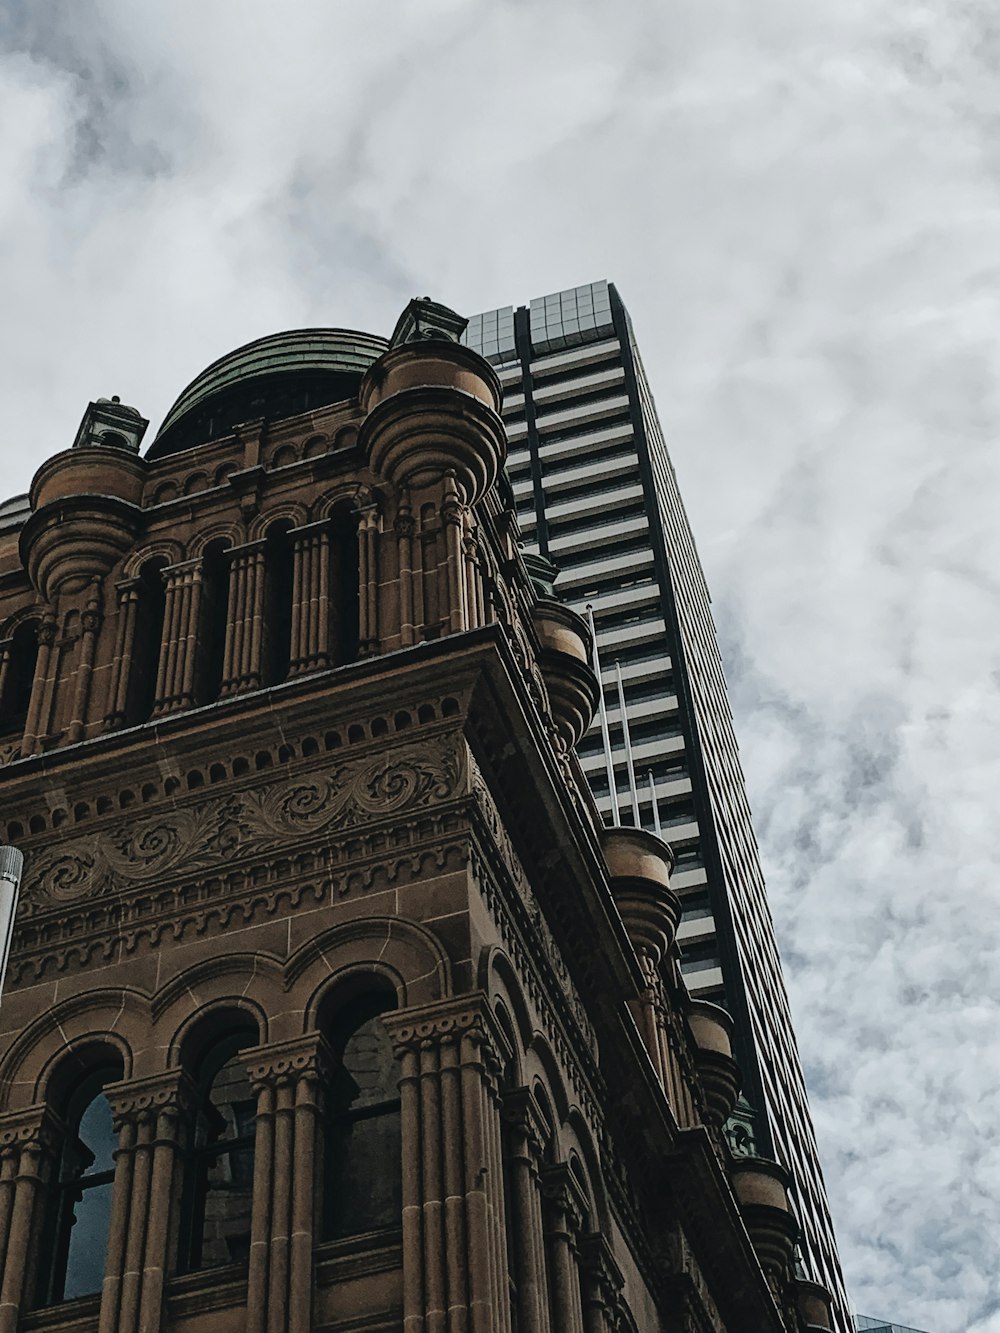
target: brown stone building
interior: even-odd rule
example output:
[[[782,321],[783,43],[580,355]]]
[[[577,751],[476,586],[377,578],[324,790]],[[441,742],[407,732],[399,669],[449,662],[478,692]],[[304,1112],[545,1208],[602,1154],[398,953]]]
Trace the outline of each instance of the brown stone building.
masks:
[[[116,400],[91,403],[74,445],[41,464],[29,496],[0,509],[0,838],[23,849],[26,865],[18,927],[0,1018],[0,1329],[210,1333],[403,1330],[407,1333],[751,1333],[829,1328],[826,1293],[794,1277],[794,1233],[780,1167],[731,1155],[721,1129],[739,1089],[725,1012],[689,998],[679,973],[669,847],[647,832],[604,828],[573,752],[596,703],[586,626],[554,597],[546,563],[522,557],[507,481],[499,383],[488,363],[456,341],[464,321],[430,302],[411,302],[391,340],[321,329],[266,338],[215,362],[181,396],[143,458],[138,452],[146,422]]]

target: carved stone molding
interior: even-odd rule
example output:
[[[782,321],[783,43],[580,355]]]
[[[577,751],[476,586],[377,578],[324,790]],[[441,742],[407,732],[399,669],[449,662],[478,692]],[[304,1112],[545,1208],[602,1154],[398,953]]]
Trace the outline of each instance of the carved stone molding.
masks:
[[[492,1013],[486,996],[479,991],[427,1005],[382,1015],[382,1019],[392,1039],[397,1057],[408,1051],[418,1051],[428,1042],[436,1044],[470,1038],[480,1049],[486,1062],[497,1073],[510,1056],[507,1039]]]
[[[253,1048],[245,1053],[245,1062],[250,1081],[257,1092],[263,1087],[276,1087],[292,1085],[304,1078],[315,1080],[327,1079],[334,1066],[334,1060],[328,1044],[321,1034],[313,1032],[282,1042]]]
[[[179,873],[208,870],[287,846],[291,842],[354,828],[413,809],[434,806],[455,797],[463,788],[463,748],[427,745],[390,752],[383,757],[344,761],[331,771],[290,777],[138,818],[132,817],[80,839],[72,839],[30,857],[22,894],[24,916],[45,908],[155,883],[159,887]]]
[[[193,1109],[196,1099],[196,1090],[192,1081],[183,1070],[173,1069],[139,1080],[129,1080],[108,1086],[105,1091],[111,1105],[116,1131],[126,1121],[155,1121],[162,1112],[177,1115],[184,1114]]]
[[[44,1151],[56,1151],[66,1130],[61,1121],[46,1104],[41,1103],[16,1112],[8,1113],[0,1117],[0,1154],[19,1151],[26,1148]]]

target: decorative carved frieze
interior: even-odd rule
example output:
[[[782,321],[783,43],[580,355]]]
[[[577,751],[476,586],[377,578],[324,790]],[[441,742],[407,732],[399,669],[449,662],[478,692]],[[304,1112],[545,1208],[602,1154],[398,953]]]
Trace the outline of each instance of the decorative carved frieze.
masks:
[[[353,828],[412,809],[435,806],[460,794],[463,782],[462,747],[429,745],[339,764],[334,770],[269,783],[139,818],[128,818],[84,838],[72,839],[32,857],[22,890],[25,915],[56,905],[170,881],[175,875],[217,869],[238,854],[241,860],[281,848],[290,842]]]

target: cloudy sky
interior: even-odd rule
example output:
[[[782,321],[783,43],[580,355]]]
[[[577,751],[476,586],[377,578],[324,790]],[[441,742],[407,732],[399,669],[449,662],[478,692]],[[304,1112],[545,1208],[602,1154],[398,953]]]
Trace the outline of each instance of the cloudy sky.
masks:
[[[633,3],[289,0],[104,0],[0,0],[0,492],[22,491],[45,456],[69,444],[89,398],[117,393],[157,423],[177,392],[204,364],[235,345],[283,327],[328,323],[388,332],[406,299],[425,292],[468,313],[608,276],[629,304],[716,600],[743,752],[848,1284],[859,1307],[938,1333],[1000,1331],[1000,883],[995,810],[1000,780],[1000,406],[997,341],[1000,324],[1000,11],[988,0],[648,0]]]

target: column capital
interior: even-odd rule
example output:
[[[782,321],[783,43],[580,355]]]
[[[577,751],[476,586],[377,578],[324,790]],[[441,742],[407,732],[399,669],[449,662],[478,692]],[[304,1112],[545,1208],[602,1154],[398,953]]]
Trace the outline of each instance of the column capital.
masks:
[[[65,1133],[65,1125],[46,1103],[38,1103],[19,1111],[6,1113],[0,1117],[0,1155],[25,1148],[56,1151]]]
[[[601,1232],[589,1232],[578,1240],[582,1273],[595,1284],[600,1298],[608,1308],[614,1308],[624,1287],[624,1276],[615,1259],[607,1238]]]
[[[161,1112],[177,1115],[193,1110],[197,1100],[197,1091],[190,1076],[182,1069],[173,1069],[138,1080],[129,1080],[109,1085],[104,1091],[111,1105],[116,1130],[128,1121],[140,1122],[157,1119]]]
[[[322,519],[303,524],[288,531],[288,536],[296,542],[326,535],[330,529],[332,520],[329,516]]]
[[[189,572],[194,573],[200,573],[204,560],[200,556],[180,561],[165,567],[160,571],[164,581],[168,583]]]
[[[427,1041],[436,1044],[468,1038],[481,1047],[490,1064],[502,1067],[510,1057],[509,1042],[494,1015],[484,992],[471,992],[426,1005],[383,1014],[382,1019],[393,1041],[397,1056],[408,1050],[419,1050]]]
[[[252,556],[263,553],[266,545],[266,540],[262,538],[257,538],[229,548],[225,553],[231,560]]]
[[[333,1069],[335,1063],[328,1043],[321,1033],[312,1032],[296,1038],[250,1049],[245,1054],[245,1063],[251,1083],[258,1093],[264,1087],[278,1087],[297,1083],[302,1079],[325,1079]]]
[[[503,1121],[524,1135],[535,1163],[540,1165],[544,1150],[548,1127],[533,1091],[527,1086],[504,1092],[501,1098],[501,1112]]]
[[[574,1233],[580,1233],[584,1219],[592,1210],[573,1172],[567,1163],[558,1163],[541,1168],[540,1177],[543,1197],[554,1210],[562,1214],[569,1230]]]

